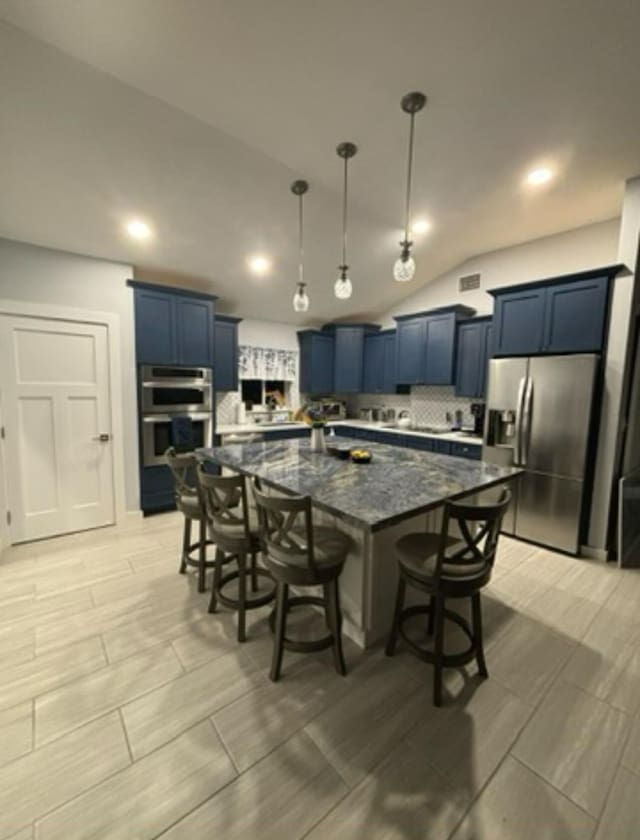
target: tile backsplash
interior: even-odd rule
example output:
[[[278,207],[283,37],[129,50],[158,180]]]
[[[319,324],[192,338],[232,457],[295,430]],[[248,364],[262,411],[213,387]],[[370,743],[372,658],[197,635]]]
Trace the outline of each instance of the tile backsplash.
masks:
[[[446,422],[446,412],[452,413],[460,409],[463,413],[463,425],[473,425],[473,418],[470,412],[470,405],[477,400],[455,396],[453,387],[425,386],[416,386],[411,389],[410,395],[398,395],[360,394],[347,397],[347,407],[348,415],[353,418],[358,418],[360,409],[376,407],[394,408],[397,412],[401,410],[408,410],[413,424],[422,426],[442,424]]]

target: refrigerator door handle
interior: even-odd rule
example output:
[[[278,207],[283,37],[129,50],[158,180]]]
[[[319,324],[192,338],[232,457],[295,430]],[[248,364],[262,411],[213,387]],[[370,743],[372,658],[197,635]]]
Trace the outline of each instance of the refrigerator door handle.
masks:
[[[527,381],[526,391],[524,396],[523,417],[521,427],[522,437],[520,446],[521,450],[522,466],[527,466],[531,426],[533,393],[534,387],[533,378],[529,377]]]
[[[527,377],[522,377],[519,384],[517,402],[516,425],[515,456],[514,466],[522,466],[522,432],[524,408],[524,403],[527,381]]]

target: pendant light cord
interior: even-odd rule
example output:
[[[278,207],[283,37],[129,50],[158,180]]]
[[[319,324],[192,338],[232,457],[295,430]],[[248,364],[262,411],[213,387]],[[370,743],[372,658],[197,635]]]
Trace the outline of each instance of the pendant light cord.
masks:
[[[304,269],[303,265],[304,261],[303,234],[303,196],[301,193],[299,196],[299,284],[304,286]]]
[[[411,190],[412,174],[413,156],[414,134],[414,127],[415,113],[410,113],[410,129],[409,146],[408,159],[407,180],[405,224],[405,242],[409,242],[410,211],[411,213]]]
[[[344,157],[344,179],[343,202],[343,230],[342,253],[342,259],[343,275],[346,271],[347,247],[347,207],[348,185],[348,158]]]

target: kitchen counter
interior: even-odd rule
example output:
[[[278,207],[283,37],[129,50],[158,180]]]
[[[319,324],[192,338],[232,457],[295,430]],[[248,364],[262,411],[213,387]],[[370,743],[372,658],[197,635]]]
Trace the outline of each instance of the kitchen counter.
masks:
[[[521,470],[397,446],[372,442],[365,445],[373,455],[372,463],[359,465],[324,454],[312,452],[307,438],[228,445],[198,451],[199,457],[233,471],[260,477],[266,486],[288,493],[308,495],[312,498],[315,523],[336,527],[351,538],[351,546],[340,580],[340,595],[344,618],[344,633],[363,648],[371,646],[386,636],[390,625],[397,580],[395,543],[404,534],[415,531],[440,531],[444,501],[503,485],[517,477]],[[335,437],[336,444],[353,447],[363,445],[361,441],[344,436]]]
[[[245,434],[256,433],[261,433],[271,431],[279,431],[310,428],[303,422],[290,421],[283,423],[256,423],[234,424],[223,424],[216,427],[216,434],[221,435],[241,433]]]
[[[408,435],[433,439],[464,443],[471,445],[475,445],[482,446],[483,441],[482,437],[454,431],[441,433],[437,433],[421,431],[409,428],[391,427],[387,424],[383,422],[378,422],[358,420],[348,420],[340,421],[330,421],[329,426],[344,426],[356,428],[370,429],[392,434]]]
[[[219,465],[260,479],[280,490],[299,495],[309,495],[315,505],[329,513],[374,531],[441,506],[445,500],[452,499],[508,481],[518,474],[520,470],[379,443],[367,443],[366,447],[372,454],[372,463],[358,464],[313,452],[307,439],[275,442],[240,443],[198,451],[198,455]],[[341,436],[336,442],[345,447],[362,447],[362,441]]]

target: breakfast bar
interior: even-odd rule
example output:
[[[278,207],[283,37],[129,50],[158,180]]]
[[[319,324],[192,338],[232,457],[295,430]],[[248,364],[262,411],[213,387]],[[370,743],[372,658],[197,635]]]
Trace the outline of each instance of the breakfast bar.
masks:
[[[220,467],[260,479],[262,485],[282,493],[311,497],[316,522],[338,528],[351,537],[352,545],[340,582],[345,634],[364,649],[386,636],[390,626],[397,575],[393,547],[399,537],[411,531],[438,529],[443,503],[511,482],[520,474],[518,469],[378,443],[367,444],[371,463],[357,464],[328,453],[312,451],[308,439],[230,445],[198,450],[199,457]],[[340,447],[357,449],[363,442],[340,437]]]

